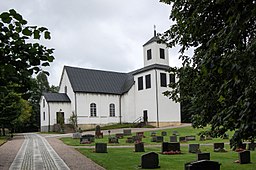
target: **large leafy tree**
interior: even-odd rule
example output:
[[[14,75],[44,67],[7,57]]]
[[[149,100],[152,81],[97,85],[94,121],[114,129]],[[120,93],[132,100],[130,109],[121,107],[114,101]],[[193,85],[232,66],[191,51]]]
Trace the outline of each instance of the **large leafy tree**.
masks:
[[[175,22],[162,36],[163,41],[167,42],[170,47],[180,45],[181,58],[183,61],[183,68],[175,70],[179,77],[179,83],[170,85],[176,89],[165,94],[181,102],[186,101],[190,101],[185,110],[191,115],[191,119],[194,127],[204,127],[210,124],[211,126],[210,134],[215,137],[222,136],[227,130],[234,130],[235,133],[231,140],[231,144],[234,148],[243,140],[254,140],[256,133],[256,53],[256,0],[238,0],[234,1],[212,0],[204,0],[200,1],[188,0],[186,1],[182,0],[178,1],[172,0],[160,0],[172,6],[171,14],[170,18]],[[195,48],[193,56],[186,56],[184,52],[191,47]]]
[[[50,33],[47,28],[43,27],[31,26],[27,26],[27,21],[23,19],[23,17],[13,9],[12,9],[7,12],[3,12],[0,16],[0,83],[0,94],[1,98],[0,103],[1,106],[0,111],[1,116],[5,116],[0,118],[0,124],[4,125],[7,123],[2,120],[7,120],[10,122],[19,116],[19,112],[14,112],[9,107],[13,106],[15,111],[15,105],[12,105],[8,102],[12,101],[15,102],[14,99],[15,95],[11,96],[14,98],[13,100],[5,100],[6,98],[10,98],[9,94],[15,94],[19,96],[21,94],[22,99],[28,99],[30,96],[30,91],[32,83],[31,78],[32,75],[43,71],[41,67],[48,66],[54,59],[53,54],[53,49],[49,49],[46,47],[38,43],[38,40],[43,37],[46,39],[50,39]],[[44,73],[48,74],[47,72]]]

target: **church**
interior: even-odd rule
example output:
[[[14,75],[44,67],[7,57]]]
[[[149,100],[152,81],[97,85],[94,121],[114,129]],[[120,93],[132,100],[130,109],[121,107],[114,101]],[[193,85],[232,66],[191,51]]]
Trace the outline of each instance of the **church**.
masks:
[[[166,44],[162,43],[158,43],[159,38],[154,30],[154,36],[143,45],[144,67],[134,71],[126,73],[89,69],[68,66],[64,66],[60,81],[58,93],[43,93],[40,102],[40,119],[42,132],[53,131],[54,125],[61,122],[65,124],[70,124],[70,117],[76,114],[78,127],[82,129],[87,129],[99,125],[103,126],[108,124],[123,123],[131,123],[143,119],[147,119],[148,124],[158,127],[180,124],[181,120],[180,107],[180,103],[177,103],[162,94],[169,89],[168,84],[175,81],[175,75],[167,71],[170,69],[169,62],[169,52]]]

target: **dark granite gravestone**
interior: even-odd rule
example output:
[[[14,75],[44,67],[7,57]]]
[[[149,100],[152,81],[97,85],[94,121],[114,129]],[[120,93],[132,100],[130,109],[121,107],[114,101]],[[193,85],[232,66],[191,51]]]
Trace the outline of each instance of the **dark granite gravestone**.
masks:
[[[256,143],[252,142],[254,143],[248,143],[248,150],[254,151],[256,146]]]
[[[156,142],[157,136],[152,136],[151,141],[152,142]]]
[[[101,129],[99,125],[98,124],[95,128],[95,137],[98,138],[103,138],[103,132],[102,134]]]
[[[162,145],[162,153],[172,151],[180,151],[180,143],[176,142],[177,143],[173,143],[163,142]]]
[[[224,145],[224,143],[214,143],[214,152],[225,152]]]
[[[164,139],[163,136],[156,136],[156,142],[163,142]]]
[[[107,153],[107,144],[105,143],[96,143],[95,148],[95,152],[98,153]]]
[[[118,138],[116,137],[109,137],[108,139],[108,143],[119,143]]]
[[[151,136],[156,136],[156,132],[152,131],[154,132],[150,132],[150,136],[153,137]]]
[[[177,136],[170,136],[170,142],[177,142]]]
[[[197,158],[198,162],[200,160],[210,160],[210,153],[199,153],[197,154]]]
[[[178,131],[173,131],[172,135],[173,134],[174,135],[179,136],[179,135]]]
[[[126,141],[126,143],[134,143],[135,142],[133,137],[128,137]]]
[[[239,163],[242,164],[247,164],[251,162],[250,155],[250,151],[243,151],[239,152]]]
[[[167,136],[167,132],[166,131],[162,131],[161,134],[161,136]]]
[[[131,136],[132,134],[131,129],[123,129],[123,135],[126,136]]]
[[[141,168],[148,169],[153,169],[161,167],[159,165],[159,157],[157,153],[153,152],[148,152],[150,153],[147,153],[141,156]]]
[[[75,139],[80,139],[82,135],[80,132],[75,132],[77,133],[73,133],[72,138]]]
[[[139,143],[142,141],[142,137],[138,136],[132,136],[132,137],[134,141],[134,142]]]
[[[186,137],[179,137],[179,142],[187,142],[186,139]]]
[[[199,141],[200,140],[201,141],[205,141],[206,140],[204,135],[200,135]]]
[[[87,135],[82,135],[80,139],[80,144],[89,144],[93,142],[94,142],[95,138],[95,136],[90,134],[85,134]]]
[[[207,160],[199,160],[201,161],[196,161],[188,163],[185,164],[185,170],[220,170],[220,163],[218,162]]]
[[[119,139],[122,139],[124,135],[123,133],[118,133],[114,135],[116,136],[115,137]]]
[[[201,152],[199,148],[201,146],[198,144],[189,144],[189,153],[200,153]]]
[[[192,136],[186,136],[186,141],[192,141],[196,140],[196,136],[190,135]]]
[[[135,146],[135,152],[145,152],[144,147],[144,143],[140,142],[142,143],[136,143]]]

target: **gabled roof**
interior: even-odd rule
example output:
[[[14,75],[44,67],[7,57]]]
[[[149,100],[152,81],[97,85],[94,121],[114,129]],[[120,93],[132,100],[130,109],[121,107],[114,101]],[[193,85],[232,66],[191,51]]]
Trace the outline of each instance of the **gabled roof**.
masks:
[[[66,95],[68,94],[62,93],[43,93],[43,95],[45,98],[47,102],[71,102],[68,96]]]
[[[143,47],[149,44],[154,42],[158,42],[160,39],[158,36],[154,35],[151,39],[144,44]]]
[[[114,72],[97,70],[88,69],[65,66],[63,67],[66,71],[70,81],[72,87],[74,92],[81,92],[96,93],[113,94],[117,94],[119,95],[124,93],[128,91],[132,86],[134,82],[132,74]]]
[[[140,69],[134,71],[130,73],[130,74],[134,75],[142,73],[147,71],[150,70],[156,69],[161,70],[168,71],[171,67],[166,65],[156,64],[152,64],[154,65],[150,65]]]

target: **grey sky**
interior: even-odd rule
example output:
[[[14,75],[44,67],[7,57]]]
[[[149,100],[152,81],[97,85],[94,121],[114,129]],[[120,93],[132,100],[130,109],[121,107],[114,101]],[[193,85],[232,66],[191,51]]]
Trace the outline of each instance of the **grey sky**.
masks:
[[[122,72],[128,72],[143,67],[143,52],[142,45],[153,36],[153,25],[157,25],[157,32],[163,32],[168,29],[171,24],[169,19],[170,11],[170,6],[159,2],[156,0],[91,0],[76,0],[72,1],[68,0],[5,0],[0,2],[0,12],[6,11],[12,8],[18,12],[28,21],[28,25],[34,25],[47,27],[51,33],[52,40],[42,42],[48,47],[55,49],[54,53],[55,59],[51,66],[46,69],[50,72],[50,77],[48,77],[50,84],[58,85],[63,67],[65,65]],[[175,66],[179,65],[178,59],[177,48],[175,49],[170,49],[170,65]]]

